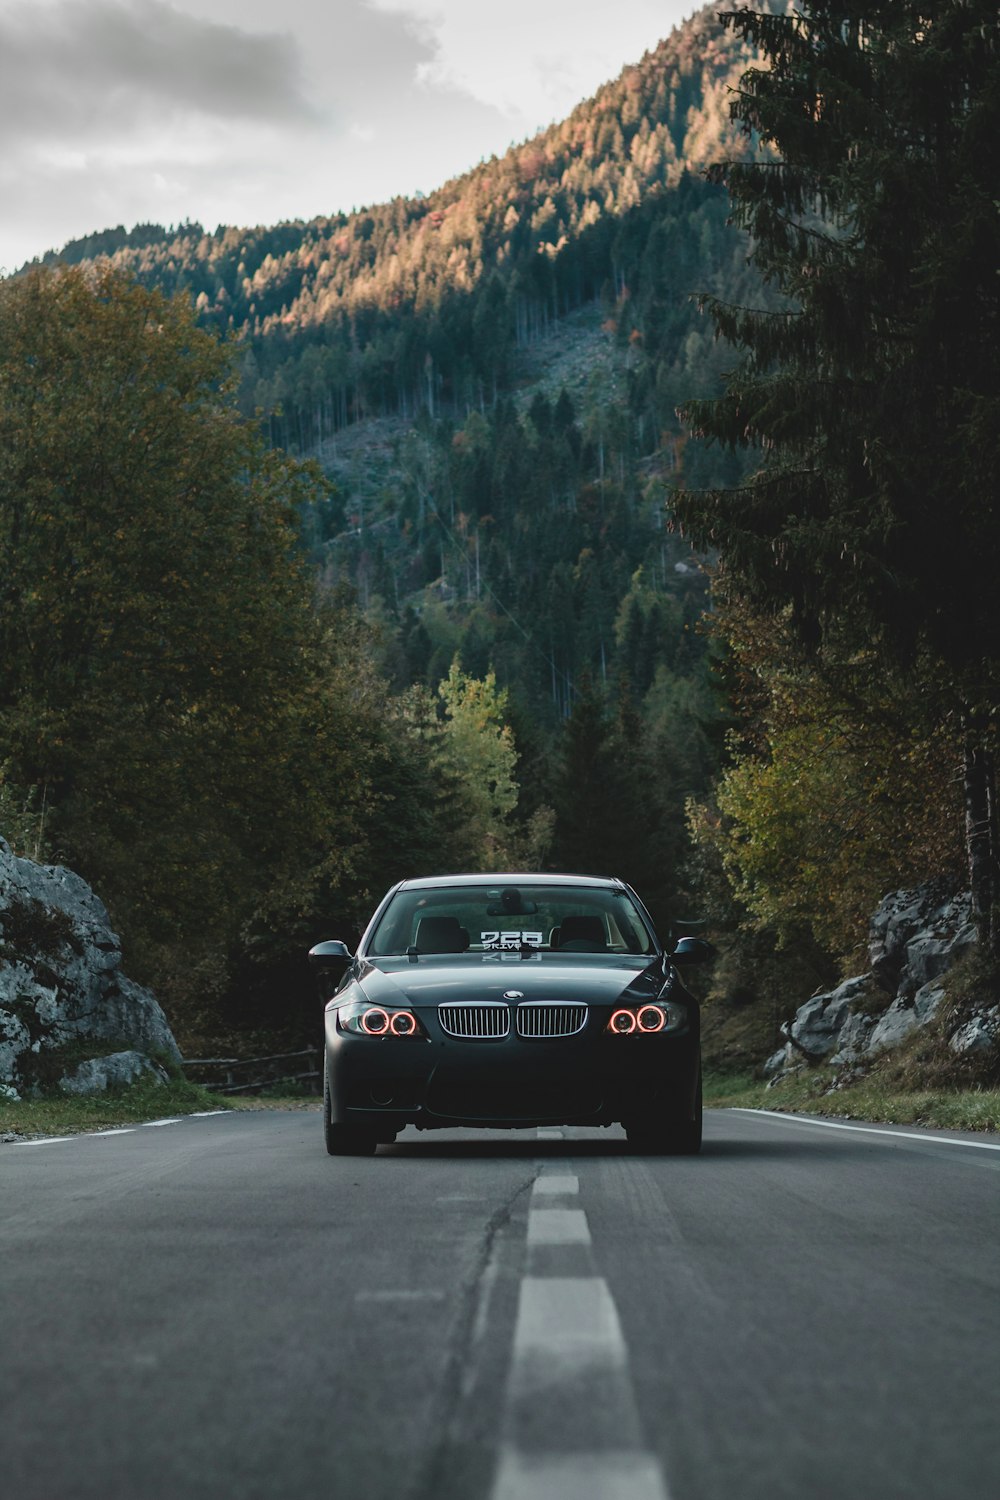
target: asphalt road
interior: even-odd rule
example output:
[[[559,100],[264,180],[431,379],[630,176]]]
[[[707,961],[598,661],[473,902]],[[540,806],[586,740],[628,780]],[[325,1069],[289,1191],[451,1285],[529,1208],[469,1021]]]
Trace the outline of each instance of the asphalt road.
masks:
[[[8,1500],[270,1500],[321,1495],[339,1500],[952,1500],[996,1500],[1000,1484],[1000,1138],[870,1127],[852,1130],[746,1112],[710,1112],[700,1159],[630,1156],[619,1132],[409,1133],[371,1159],[327,1159],[317,1112],[259,1112],[196,1118],[130,1132],[0,1148],[0,1488]]]

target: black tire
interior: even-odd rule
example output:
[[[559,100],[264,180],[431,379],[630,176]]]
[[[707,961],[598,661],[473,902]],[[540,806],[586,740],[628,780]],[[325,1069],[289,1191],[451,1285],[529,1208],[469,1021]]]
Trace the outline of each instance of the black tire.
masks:
[[[656,1155],[695,1155],[700,1153],[702,1141],[703,1115],[701,1075],[699,1071],[696,1093],[694,1119],[681,1121],[653,1121],[645,1119],[628,1123],[626,1129],[629,1146],[638,1153]]]
[[[326,1137],[326,1147],[328,1154],[336,1156],[374,1156],[378,1142],[373,1135],[348,1125],[328,1123]]]
[[[374,1136],[355,1127],[333,1122],[331,1118],[331,1095],[327,1060],[324,1058],[324,1080],[323,1103],[324,1133],[326,1152],[332,1156],[352,1155],[357,1156],[366,1156],[375,1154],[377,1143]]]

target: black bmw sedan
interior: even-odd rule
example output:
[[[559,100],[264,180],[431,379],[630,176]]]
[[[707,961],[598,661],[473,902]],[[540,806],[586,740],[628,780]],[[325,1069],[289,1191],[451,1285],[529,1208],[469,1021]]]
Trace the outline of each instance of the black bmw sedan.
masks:
[[[320,943],[309,952],[326,1002],[323,1106],[326,1147],[331,1154],[371,1154],[409,1124],[420,1129],[465,1127],[524,1128],[542,1125],[624,1126],[630,1143],[646,1152],[695,1154],[701,1147],[702,1114],[698,1008],[676,970],[712,952],[700,938],[683,938],[666,953],[638,896],[622,881],[579,875],[452,875],[403,881],[390,890],[373,915],[354,956],[340,940]]]

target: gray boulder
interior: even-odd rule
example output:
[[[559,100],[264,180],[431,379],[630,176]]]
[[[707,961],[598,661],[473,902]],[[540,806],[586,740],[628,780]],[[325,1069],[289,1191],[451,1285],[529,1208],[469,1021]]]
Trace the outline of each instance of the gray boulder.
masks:
[[[839,1049],[842,1031],[852,1018],[853,1010],[869,988],[869,977],[865,975],[846,980],[832,992],[815,996],[800,1007],[786,1031],[792,1049],[812,1060],[820,1061]]]
[[[843,981],[835,990],[809,998],[782,1029],[787,1039],[785,1047],[768,1059],[763,1071],[772,1081],[807,1064],[827,1063],[834,1066],[855,1066],[900,1044],[935,1017],[946,994],[944,978],[953,965],[974,947],[977,933],[971,919],[971,900],[967,894],[951,895],[933,882],[919,888],[892,892],[881,902],[871,921],[869,948],[870,971]],[[989,1011],[958,1031],[950,1044],[956,1052],[979,1049],[994,1044],[1000,1031],[1000,1023],[989,1019],[994,1013]],[[886,1008],[886,991],[893,997]]]
[[[1000,1046],[1000,1005],[988,1009],[975,1016],[956,1030],[949,1040],[949,1046],[952,1052],[958,1055],[981,1052]]]
[[[121,973],[121,947],[102,902],[79,876],[61,866],[43,866],[14,855],[5,840],[0,837],[0,1084],[24,1092],[41,1077],[50,1078],[62,1049],[72,1048],[76,1072],[81,1050],[97,1057],[134,1052],[180,1062],[180,1052],[163,1012],[152,993]]]
[[[788,1060],[788,1051],[787,1046],[783,1046],[768,1058],[763,1067],[764,1076],[779,1075],[784,1071]]]
[[[159,1082],[166,1082],[168,1078],[166,1071],[142,1052],[129,1050],[87,1060],[61,1078],[58,1085],[61,1092],[73,1095],[90,1095],[105,1092],[110,1088],[123,1087],[138,1081],[145,1074],[149,1074]]]
[[[945,995],[945,988],[932,980],[923,986],[912,997],[905,993],[899,994],[872,1029],[864,1050],[870,1055],[895,1047],[907,1038],[911,1033],[927,1023],[936,1013]]]
[[[876,1024],[870,1015],[865,1012],[850,1015],[844,1023],[836,1040],[836,1051],[828,1058],[831,1065],[855,1064],[863,1057],[868,1049],[873,1029]]]
[[[977,939],[971,920],[971,899],[967,893],[955,896],[943,892],[938,882],[930,882],[919,888],[892,892],[883,899],[872,918],[869,936],[869,964],[872,973],[882,988],[894,995],[905,990],[912,993],[947,970]]]

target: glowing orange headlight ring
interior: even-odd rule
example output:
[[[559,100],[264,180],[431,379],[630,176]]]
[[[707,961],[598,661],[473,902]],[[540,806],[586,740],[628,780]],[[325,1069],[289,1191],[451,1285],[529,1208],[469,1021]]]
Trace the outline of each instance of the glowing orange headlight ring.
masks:
[[[631,1010],[619,1009],[612,1014],[608,1024],[609,1031],[619,1035],[628,1035],[636,1030],[636,1016]]]

